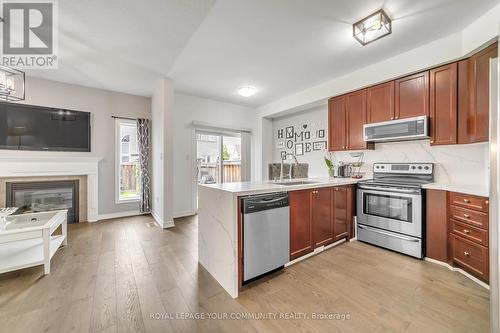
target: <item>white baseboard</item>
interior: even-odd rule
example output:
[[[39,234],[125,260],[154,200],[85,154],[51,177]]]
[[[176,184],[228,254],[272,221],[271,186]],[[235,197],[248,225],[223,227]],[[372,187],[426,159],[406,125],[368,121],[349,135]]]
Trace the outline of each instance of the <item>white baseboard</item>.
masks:
[[[133,210],[135,211],[129,211],[113,213],[104,214],[100,214],[98,215],[98,219],[97,221],[110,219],[128,217],[141,215],[148,214],[146,213],[142,213],[138,210]],[[91,222],[97,222],[95,221],[88,221]]]
[[[161,228],[165,229],[173,227],[175,227],[174,221],[170,221],[166,222],[161,219],[155,212],[151,212],[151,214],[155,221]]]
[[[488,290],[490,289],[488,284],[487,284],[475,277],[460,268],[451,266],[447,263],[436,260],[431,258],[426,257],[423,259],[429,262],[443,266],[447,268],[452,271],[460,273],[467,277],[481,286]]]
[[[185,212],[175,213],[173,214],[173,218],[179,218],[191,216],[196,215],[196,212],[192,211],[188,211],[190,212]]]

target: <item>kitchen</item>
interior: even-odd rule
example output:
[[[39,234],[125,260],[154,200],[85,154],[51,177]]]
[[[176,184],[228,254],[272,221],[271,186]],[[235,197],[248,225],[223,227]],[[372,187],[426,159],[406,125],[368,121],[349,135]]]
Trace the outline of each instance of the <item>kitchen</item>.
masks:
[[[215,0],[149,1],[146,6],[128,1],[70,1],[44,0],[36,4],[4,0],[0,27],[10,30],[9,41],[17,45],[15,30],[24,25],[23,33],[52,45],[56,68],[0,67],[0,331],[13,332],[408,332],[500,332],[499,215],[499,157],[497,149],[500,126],[498,39],[500,30],[500,0],[274,1]],[[53,39],[30,24],[39,15]],[[45,49],[37,47],[34,54],[45,58]],[[13,51],[4,39],[3,53]]]
[[[268,181],[201,185],[199,189],[199,261],[233,298],[259,284],[259,277],[266,282],[281,271],[326,250],[335,251],[346,243],[359,241],[407,255],[462,274],[482,287],[488,288],[490,259],[488,254],[489,170],[488,166],[490,121],[490,98],[496,102],[494,86],[490,91],[490,77],[497,75],[490,68],[490,60],[498,57],[498,43],[494,40],[472,54],[364,88],[329,98],[327,108],[320,106],[272,120],[273,163],[268,166]],[[301,170],[304,166],[310,172],[305,178]],[[331,177],[323,177],[328,166]],[[490,227],[497,224],[490,218]]]

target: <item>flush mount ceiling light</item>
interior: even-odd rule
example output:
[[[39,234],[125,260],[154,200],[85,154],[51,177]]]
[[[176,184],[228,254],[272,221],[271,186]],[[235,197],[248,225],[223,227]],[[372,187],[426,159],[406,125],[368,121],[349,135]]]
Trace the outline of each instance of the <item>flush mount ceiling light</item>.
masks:
[[[387,35],[391,34],[392,30],[392,25],[391,20],[382,8],[380,10],[353,24],[353,37],[360,42],[363,46],[368,44]]]
[[[238,89],[238,94],[244,97],[249,97],[253,95],[257,92],[257,89],[253,86],[243,86]]]

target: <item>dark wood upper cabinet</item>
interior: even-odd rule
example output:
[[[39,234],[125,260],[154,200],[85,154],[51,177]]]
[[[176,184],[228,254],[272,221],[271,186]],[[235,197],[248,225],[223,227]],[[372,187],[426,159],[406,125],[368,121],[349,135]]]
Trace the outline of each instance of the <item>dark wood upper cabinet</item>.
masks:
[[[334,151],[345,150],[347,146],[346,139],[346,96],[339,96],[329,100],[328,125],[328,132],[329,138],[328,147],[330,151]]]
[[[497,57],[498,53],[498,42],[464,60],[460,61],[458,67],[458,90],[459,94],[458,103],[458,143],[464,143],[485,142],[489,140],[489,63],[491,58]]]
[[[332,188],[322,188],[313,191],[312,203],[313,207],[313,231],[314,247],[330,244],[333,240],[333,230],[332,207]]]
[[[312,225],[313,218],[312,195],[313,190],[305,190],[301,191],[293,191],[289,192],[290,220],[290,260],[292,260],[302,256],[314,250],[313,235],[313,223]]]
[[[409,118],[418,116],[429,115],[429,72],[427,71],[396,80],[395,81],[395,119]]]
[[[431,145],[445,145],[457,143],[457,86],[458,74],[457,63],[453,63],[434,69],[430,70],[430,119]]]
[[[395,115],[394,104],[394,81],[393,81],[377,85],[366,89],[367,93],[367,123],[372,123],[386,121],[394,119]]]
[[[366,90],[360,90],[346,95],[346,125],[347,123],[346,144],[348,150],[354,150],[373,149],[373,144],[369,144],[363,140],[363,126],[366,122]]]
[[[363,141],[363,126],[366,121],[366,90],[362,90],[352,93],[329,99],[329,138],[328,147],[330,151],[360,150],[367,149],[374,149],[373,143],[367,143]]]

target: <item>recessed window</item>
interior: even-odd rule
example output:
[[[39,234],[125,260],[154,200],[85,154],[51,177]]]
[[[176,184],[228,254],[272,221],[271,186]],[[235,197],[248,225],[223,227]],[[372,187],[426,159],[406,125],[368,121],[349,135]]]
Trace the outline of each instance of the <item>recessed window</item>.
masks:
[[[139,153],[137,135],[137,126],[135,120],[117,119],[116,129],[117,135],[117,171],[117,186],[116,191],[117,202],[137,201],[140,200],[140,172]]]

